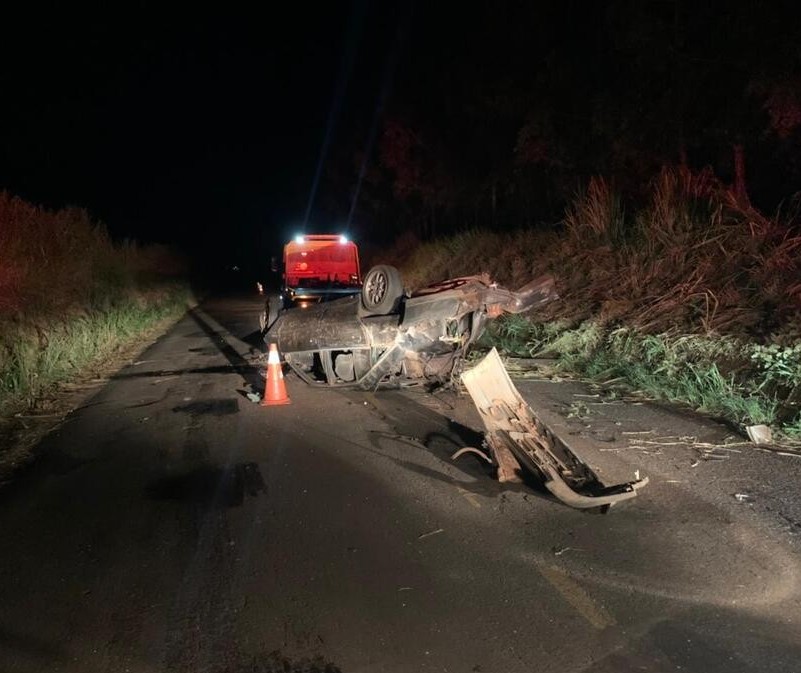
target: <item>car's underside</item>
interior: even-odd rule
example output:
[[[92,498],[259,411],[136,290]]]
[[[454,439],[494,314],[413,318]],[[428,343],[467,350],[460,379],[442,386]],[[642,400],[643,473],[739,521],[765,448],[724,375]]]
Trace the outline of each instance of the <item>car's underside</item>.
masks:
[[[448,383],[459,369],[459,364],[469,346],[481,335],[487,320],[508,312],[517,314],[557,298],[552,277],[539,278],[515,292],[498,287],[483,275],[450,280],[427,287],[409,296],[400,296],[388,315],[374,314],[364,296],[355,296],[283,312],[265,334],[265,340],[276,342],[286,361],[301,378],[309,383],[374,389],[383,384],[397,384],[406,381],[426,381],[433,384]]]

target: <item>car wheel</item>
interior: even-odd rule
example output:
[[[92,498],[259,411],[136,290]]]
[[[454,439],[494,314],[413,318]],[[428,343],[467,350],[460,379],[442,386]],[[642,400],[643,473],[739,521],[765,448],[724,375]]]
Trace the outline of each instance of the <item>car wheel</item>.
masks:
[[[395,267],[387,265],[379,265],[370,269],[365,276],[361,293],[362,306],[370,313],[377,315],[384,315],[392,313],[397,310],[400,300],[403,295],[403,285],[401,275]]]

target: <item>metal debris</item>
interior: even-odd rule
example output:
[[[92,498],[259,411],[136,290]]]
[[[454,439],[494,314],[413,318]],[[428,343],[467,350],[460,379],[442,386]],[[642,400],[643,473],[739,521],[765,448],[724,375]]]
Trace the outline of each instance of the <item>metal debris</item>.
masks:
[[[444,529],[440,528],[433,530],[426,533],[424,533],[418,536],[418,540],[426,538],[440,533],[444,532]]]
[[[770,443],[772,439],[772,433],[770,427],[763,425],[746,426],[746,432],[749,438],[754,444],[761,445]]]
[[[724,453],[717,453],[713,450],[706,450],[701,454],[701,459],[705,461],[725,460],[729,458],[729,455]]]
[[[568,551],[583,551],[579,549],[567,546],[565,547],[552,547],[552,553],[556,556],[560,556]]]
[[[648,478],[605,487],[597,476],[573,451],[570,447],[539,420],[512,383],[497,352],[494,348],[481,362],[468,372],[462,373],[462,379],[480,414],[487,430],[486,440],[495,461],[501,467],[506,464],[510,472],[517,473],[524,467],[534,475],[541,479],[546,488],[557,498],[567,505],[581,509],[598,508],[605,510],[612,504],[635,497],[639,489],[648,483]]]
[[[476,448],[468,446],[458,450],[451,456],[451,460],[454,461],[463,455],[467,453],[472,453],[477,455],[488,463],[493,464],[492,458],[482,451]]]

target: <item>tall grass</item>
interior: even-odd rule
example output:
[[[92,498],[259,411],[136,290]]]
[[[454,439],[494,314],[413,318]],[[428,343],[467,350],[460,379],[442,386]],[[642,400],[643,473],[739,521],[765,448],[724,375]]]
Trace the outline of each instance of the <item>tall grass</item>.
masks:
[[[32,405],[56,384],[69,379],[94,362],[105,357],[160,319],[184,310],[190,292],[182,280],[185,270],[183,261],[161,246],[142,247],[130,242],[114,244],[103,226],[93,222],[85,211],[77,209],[50,211],[29,204],[6,193],[0,193],[0,413],[24,405]]]
[[[598,379],[616,378],[659,399],[679,401],[739,423],[770,423],[790,434],[801,432],[798,406],[801,401],[801,333],[801,232],[798,221],[786,216],[767,217],[738,199],[707,170],[694,174],[685,169],[664,169],[651,183],[650,196],[642,203],[626,203],[603,178],[594,178],[567,209],[561,232],[523,230],[506,234],[473,229],[448,239],[420,245],[401,268],[408,283],[414,287],[445,277],[487,272],[497,281],[514,288],[546,270],[555,275],[561,299],[530,317],[510,316],[491,325],[488,336],[494,343],[514,354],[555,354],[564,368]]]
[[[111,308],[86,312],[67,319],[51,320],[41,318],[6,324],[0,335],[3,358],[0,368],[0,414],[10,408],[35,406],[38,400],[52,393],[53,386],[79,375],[89,366],[109,356],[160,320],[182,313],[191,299],[187,287],[177,284],[161,293],[155,302],[144,305],[139,301],[118,302]]]
[[[511,287],[521,286],[550,267],[550,261],[542,252],[559,244],[557,233],[534,230],[521,230],[509,233],[496,232],[479,229],[470,229],[444,239],[420,244],[408,255],[401,267],[404,281],[410,288],[415,289],[443,279],[489,272],[491,277]]]
[[[764,391],[761,384],[766,381],[766,376],[759,366],[751,366],[755,346],[730,337],[715,338],[704,335],[644,335],[624,327],[599,336],[598,327],[590,323],[565,333],[552,345],[567,368],[596,380],[622,379],[632,388],[654,398],[687,404],[698,410],[723,417],[742,425],[760,424],[793,425],[795,418],[787,419],[790,423],[783,423],[780,417],[781,402],[775,394]],[[585,338],[588,331],[592,334],[590,339]]]

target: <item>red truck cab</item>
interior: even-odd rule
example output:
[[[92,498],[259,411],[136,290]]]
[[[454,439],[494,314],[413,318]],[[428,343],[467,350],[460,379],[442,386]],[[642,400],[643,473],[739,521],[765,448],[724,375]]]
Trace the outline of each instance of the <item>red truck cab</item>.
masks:
[[[312,234],[297,237],[284,246],[283,257],[282,290],[284,308],[295,306],[301,306],[359,293],[362,283],[357,245],[343,235]]]
[[[305,308],[313,304],[361,293],[362,284],[357,245],[343,235],[319,234],[296,236],[284,246],[280,294],[268,295],[260,320],[261,331],[265,334],[283,310],[294,308]]]

